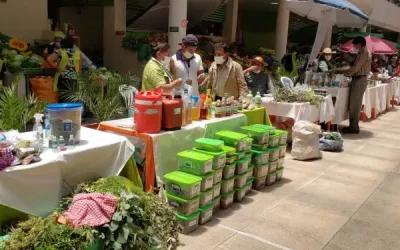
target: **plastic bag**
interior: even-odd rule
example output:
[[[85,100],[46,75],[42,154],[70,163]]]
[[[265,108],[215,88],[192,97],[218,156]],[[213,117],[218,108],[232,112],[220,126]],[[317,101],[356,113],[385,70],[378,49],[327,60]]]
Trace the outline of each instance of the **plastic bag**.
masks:
[[[323,156],[319,149],[319,137],[321,133],[321,129],[320,126],[307,121],[298,121],[293,127],[292,137],[293,139],[292,149],[291,153],[293,158],[297,160],[306,160],[320,158]]]
[[[324,132],[322,137],[319,140],[319,146],[320,150],[325,151],[339,152],[342,151],[343,145],[343,139],[340,133],[334,132]],[[331,139],[334,138],[336,139]]]

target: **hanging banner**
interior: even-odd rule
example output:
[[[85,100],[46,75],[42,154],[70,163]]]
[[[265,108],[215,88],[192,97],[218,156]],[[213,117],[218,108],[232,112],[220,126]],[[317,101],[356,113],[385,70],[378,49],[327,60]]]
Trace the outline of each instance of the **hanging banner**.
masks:
[[[310,56],[309,60],[307,65],[309,65],[316,59],[318,55],[321,50],[324,40],[328,30],[332,25],[330,19],[331,21],[331,15],[333,15],[333,9],[327,9],[321,11],[321,17],[319,20],[317,31],[313,47]]]

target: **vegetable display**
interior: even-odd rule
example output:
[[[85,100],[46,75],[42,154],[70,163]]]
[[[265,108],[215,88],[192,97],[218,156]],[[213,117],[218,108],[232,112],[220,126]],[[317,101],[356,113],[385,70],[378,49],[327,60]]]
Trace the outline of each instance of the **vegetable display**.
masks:
[[[320,104],[324,99],[324,97],[317,95],[315,95],[313,90],[309,88],[308,87],[307,85],[303,86],[304,85],[297,85],[296,87],[292,88],[278,88],[275,90],[274,97],[274,101],[279,102],[286,102],[290,103],[299,102],[308,102],[313,105],[319,106]]]

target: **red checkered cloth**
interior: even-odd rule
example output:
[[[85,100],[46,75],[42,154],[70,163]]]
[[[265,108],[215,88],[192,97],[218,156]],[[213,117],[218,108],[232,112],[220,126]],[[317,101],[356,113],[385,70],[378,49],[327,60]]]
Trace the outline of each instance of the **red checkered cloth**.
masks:
[[[88,194],[78,194],[73,197],[72,206],[62,215],[68,219],[68,223],[74,227],[87,226],[99,226],[110,222],[113,215],[117,207],[117,199],[113,196],[108,194],[94,193]]]

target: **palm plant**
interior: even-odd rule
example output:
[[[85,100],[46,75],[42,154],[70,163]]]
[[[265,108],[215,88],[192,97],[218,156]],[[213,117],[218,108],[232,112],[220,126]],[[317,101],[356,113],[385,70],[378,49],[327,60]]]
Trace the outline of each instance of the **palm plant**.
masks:
[[[130,76],[125,76],[117,75],[106,80],[101,79],[95,71],[88,71],[83,73],[79,76],[76,84],[72,82],[68,83],[66,90],[60,90],[60,95],[70,102],[79,102],[84,104],[85,106],[93,116],[97,122],[119,118],[126,114],[126,110],[123,98],[119,91],[119,86],[125,84],[129,84],[130,80]]]
[[[45,103],[41,103],[37,101],[33,94],[26,97],[22,100],[18,97],[18,89],[15,83],[8,87],[4,87],[0,95],[0,130],[5,131],[11,130],[15,129],[19,131],[25,131],[27,123],[32,120],[34,114],[39,113],[43,111],[45,107]]]

